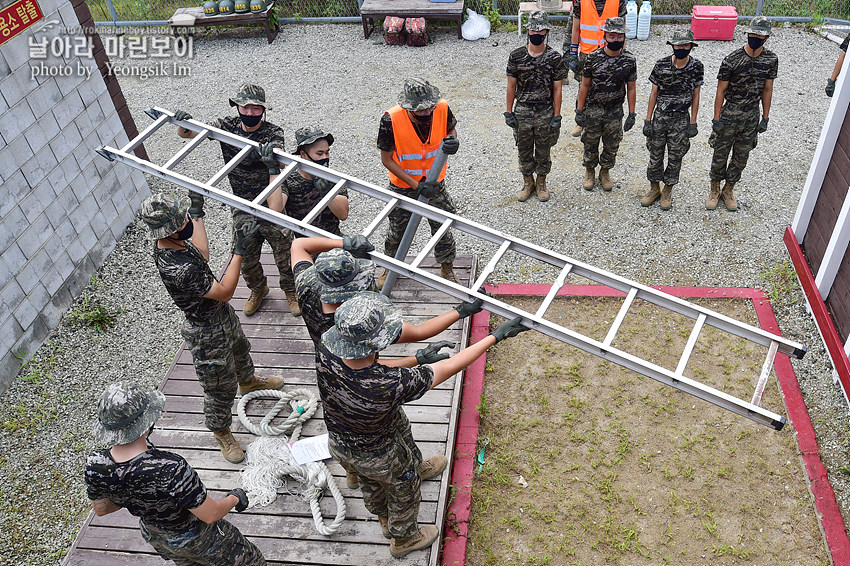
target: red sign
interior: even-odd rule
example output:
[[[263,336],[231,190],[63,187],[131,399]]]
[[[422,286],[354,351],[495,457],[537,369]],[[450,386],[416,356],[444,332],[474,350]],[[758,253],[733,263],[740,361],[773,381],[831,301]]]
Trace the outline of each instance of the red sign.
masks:
[[[43,18],[43,14],[35,0],[18,0],[0,12],[0,45],[1,45],[22,32]]]

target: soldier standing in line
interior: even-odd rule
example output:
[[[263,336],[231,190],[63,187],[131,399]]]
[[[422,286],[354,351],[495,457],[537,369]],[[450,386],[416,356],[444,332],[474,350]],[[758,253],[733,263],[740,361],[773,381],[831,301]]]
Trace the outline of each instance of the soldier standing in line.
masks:
[[[584,145],[583,163],[586,170],[583,185],[586,190],[592,190],[595,183],[595,166],[600,165],[599,180],[603,190],[609,191],[614,187],[608,172],[613,168],[624,131],[629,131],[634,125],[636,116],[635,112],[637,68],[635,56],[624,49],[626,29],[624,19],[620,17],[607,18],[603,27],[605,46],[589,55],[584,65],[575,118],[576,123],[585,129],[580,137]],[[623,123],[623,103],[628,98],[629,115]],[[599,152],[600,139],[603,146],[601,156]]]
[[[705,205],[707,210],[715,210],[721,197],[727,210],[735,211],[739,208],[733,192],[734,185],[739,181],[751,150],[757,146],[758,134],[767,131],[772,98],[773,83],[778,71],[778,56],[763,46],[772,31],[770,21],[765,16],[757,16],[751,21],[748,31],[747,44],[725,57],[720,67],[712,124],[713,131],[709,139],[709,144],[714,150],[710,173],[710,192]],[[725,183],[721,191],[720,183],[725,179]],[[758,112],[761,101],[762,113]]]
[[[829,98],[833,96],[835,88],[835,83],[843,66],[844,61],[850,40],[850,32],[848,34],[840,45],[840,53],[831,75],[828,79],[825,89],[826,94]]]
[[[159,391],[144,392],[136,383],[124,381],[109,385],[100,397],[97,416],[92,429],[96,441],[110,447],[92,452],[87,459],[84,477],[88,495],[96,515],[101,516],[126,508],[132,515],[138,517],[142,536],[164,560],[171,560],[180,565],[219,565],[264,566],[266,562],[260,550],[243,536],[241,532],[224,518],[230,510],[243,511],[248,507],[248,499],[243,489],[233,489],[222,499],[212,499],[195,471],[181,456],[155,448],[148,438],[165,405],[165,396]]]
[[[242,224],[236,234],[232,259],[221,281],[217,281],[209,267],[209,246],[203,218],[204,197],[192,192],[189,199],[156,195],[145,200],[141,207],[141,217],[148,226],[153,244],[154,261],[166,288],[175,303],[184,313],[186,318],[181,333],[189,346],[198,379],[204,391],[203,407],[206,427],[213,432],[222,454],[229,462],[238,463],[244,459],[244,453],[231,433],[232,405],[238,389],[242,394],[261,389],[281,389],[284,383],[279,377],[255,377],[249,342],[229,301],[237,286],[242,259],[252,228],[249,224]]]
[[[267,110],[271,110],[262,87],[251,84],[243,84],[236,96],[229,99],[230,107],[237,107],[238,115],[213,120],[210,125],[259,143],[259,151],[248,155],[227,175],[234,195],[250,201],[257,197],[262,191],[280,172],[279,162],[272,156],[274,147],[285,151],[283,128],[263,119]],[[290,230],[258,218],[247,212],[233,209],[233,236],[244,224],[255,223],[259,228],[247,241],[242,269],[242,276],[251,292],[243,307],[246,317],[254,314],[269,291],[266,278],[260,260],[263,242],[268,242],[274,256],[280,279],[279,284],[285,294],[288,305],[293,316],[300,316],[294,290],[294,281],[290,266],[289,255],[292,234]],[[267,197],[266,205],[272,210],[283,212],[282,191],[277,189]],[[224,161],[229,162],[241,149],[221,142],[221,148]],[[194,138],[198,133],[178,126],[177,133],[181,138]],[[176,120],[192,119],[188,113],[178,109],[175,113]]]
[[[507,110],[504,115],[506,124],[513,129],[519,156],[519,166],[525,182],[517,197],[518,201],[523,202],[536,190],[538,200],[545,202],[550,197],[545,178],[551,169],[550,149],[557,143],[561,125],[562,84],[567,72],[559,53],[544,43],[551,29],[546,11],[535,11],[530,15],[528,25],[528,44],[511,51],[507,66]]]
[[[647,139],[647,146],[650,155],[647,177],[650,182],[650,189],[641,200],[642,207],[648,207],[660,198],[660,209],[667,210],[672,209],[672,188],[678,183],[682,160],[690,147],[690,139],[698,134],[697,119],[701,84],[703,84],[704,70],[702,63],[690,55],[692,48],[697,46],[690,30],[676,32],[668,43],[673,49],[673,56],[665,56],[657,61],[649,78],[652,86],[643,132]],[[663,165],[665,148],[668,156],[666,169]],[[659,186],[662,181],[664,185],[663,191]]]

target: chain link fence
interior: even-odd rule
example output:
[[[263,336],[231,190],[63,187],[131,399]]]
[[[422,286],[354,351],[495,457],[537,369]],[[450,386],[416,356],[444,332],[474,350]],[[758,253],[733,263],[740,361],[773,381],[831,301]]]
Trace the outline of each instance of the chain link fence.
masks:
[[[115,19],[119,22],[164,21],[171,17],[177,8],[201,5],[190,0],[87,0],[95,22],[112,22],[113,16],[109,6],[114,7]],[[350,21],[360,17],[358,0],[276,0],[276,14],[286,21],[318,18],[329,21]],[[770,17],[811,18],[814,23],[820,23],[824,18],[850,20],[850,0],[763,0],[762,5],[762,14]],[[515,17],[518,11],[519,0],[466,0],[466,7],[490,16]],[[652,2],[654,15],[688,16],[694,5],[706,4],[708,0],[656,0]],[[714,3],[735,6],[740,16],[751,16],[756,14],[760,4],[759,0],[710,0]]]

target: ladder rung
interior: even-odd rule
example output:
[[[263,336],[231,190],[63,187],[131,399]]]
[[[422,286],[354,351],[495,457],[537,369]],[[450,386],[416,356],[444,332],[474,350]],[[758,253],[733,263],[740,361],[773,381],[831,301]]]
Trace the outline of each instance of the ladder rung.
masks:
[[[191,139],[174,155],[163,165],[164,169],[170,170],[178,164],[192,151],[206,139],[210,131],[204,128],[198,135]]]
[[[252,145],[246,145],[221,169],[211,178],[207,181],[206,185],[211,186],[215,186],[240,163],[251,151],[255,149]]]
[[[764,363],[761,372],[751,403],[757,406],[761,406],[762,397],[769,377],[774,364],[774,360],[779,346],[778,342],[775,341],[769,346],[767,355]]]
[[[262,205],[267,200],[269,195],[283,184],[288,176],[296,169],[297,164],[293,162],[289,165],[279,174],[276,177],[257,197],[252,200],[253,203]]]
[[[480,289],[487,279],[493,272],[496,266],[501,259],[510,247],[512,242],[509,240],[505,240],[500,246],[496,253],[491,258],[475,282],[471,287],[471,289],[476,290]]]
[[[688,340],[678,363],[675,373],[676,376],[682,376],[689,360],[696,343],[699,335],[705,323],[707,317],[704,313],[700,313],[698,316],[690,334]]]
[[[412,266],[418,267],[430,253],[433,248],[449,229],[453,221],[452,219],[447,219],[433,235],[426,245],[419,253],[413,261]]]
[[[303,219],[304,222],[311,223],[324,210],[343,188],[347,181],[341,178],[331,189]]]
[[[142,132],[122,148],[121,151],[127,153],[133,150],[141,144],[164,124],[168,122],[170,118],[167,114],[162,114]]]
[[[633,301],[637,294],[638,289],[634,287],[630,289],[630,290],[618,314],[609,330],[607,335],[603,343],[604,346],[610,346],[614,339]]]
[[[396,206],[399,201],[397,198],[392,198],[381,211],[363,231],[362,234],[368,238],[374,231]]]
[[[566,264],[562,269],[537,311],[535,316],[542,318],[557,294],[563,286],[566,279],[573,267],[571,264]]]

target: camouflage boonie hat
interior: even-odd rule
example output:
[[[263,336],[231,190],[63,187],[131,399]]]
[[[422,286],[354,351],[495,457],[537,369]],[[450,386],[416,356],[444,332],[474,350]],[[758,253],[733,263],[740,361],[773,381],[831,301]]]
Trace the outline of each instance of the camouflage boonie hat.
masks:
[[[258,105],[262,106],[267,110],[271,110],[272,106],[266,102],[265,92],[263,88],[257,85],[251,84],[243,84],[240,88],[236,96],[229,99],[230,107],[235,106]]]
[[[537,10],[530,14],[526,28],[531,31],[551,30],[551,27],[549,23],[548,14],[542,10]]]
[[[620,17],[612,17],[607,19],[605,23],[600,29],[604,32],[625,34],[630,30],[626,28],[625,22],[624,18]]]
[[[333,354],[344,359],[360,359],[385,348],[396,341],[401,333],[403,322],[401,316],[387,297],[375,292],[365,291],[345,302],[335,312],[335,325],[322,335],[322,344]]]
[[[440,91],[434,86],[427,81],[416,78],[405,80],[403,90],[399,97],[399,105],[403,108],[410,111],[416,111],[423,110],[434,107],[441,99]]]
[[[771,30],[771,24],[769,19],[764,16],[756,16],[751,21],[747,33],[750,33],[762,36],[770,36]]]
[[[140,216],[147,225],[150,231],[150,240],[156,240],[167,237],[180,230],[187,218],[187,214],[190,203],[188,197],[180,197],[160,195],[154,195],[143,202],[140,208]]]
[[[110,384],[102,394],[98,403],[98,415],[92,426],[92,434],[99,444],[112,446],[131,443],[139,438],[159,419],[165,404],[165,395],[159,391],[144,391],[138,384],[128,381],[122,381]]]
[[[356,259],[348,252],[340,248],[332,250],[319,254],[314,264],[317,280],[321,288],[320,295],[321,302],[331,304],[342,303],[352,298],[360,292],[370,289],[374,281],[376,266],[374,262],[364,259]]]
[[[689,29],[685,29],[674,32],[673,37],[667,41],[668,45],[676,46],[692,43],[695,48],[697,44],[694,40],[693,32]]]
[[[325,132],[319,125],[313,125],[307,127],[299,128],[295,133],[296,144],[297,148],[311,144],[321,139],[325,139],[330,147],[334,142],[334,138],[332,134]]]

